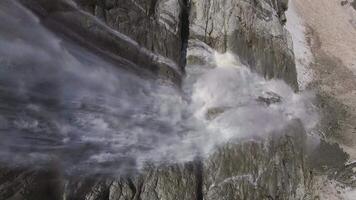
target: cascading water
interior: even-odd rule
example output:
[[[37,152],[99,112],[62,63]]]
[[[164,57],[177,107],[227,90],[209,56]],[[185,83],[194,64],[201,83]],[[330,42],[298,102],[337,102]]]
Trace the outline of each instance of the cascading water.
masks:
[[[193,160],[197,157],[205,157],[212,153],[217,146],[244,138],[264,137],[273,132],[277,132],[296,119],[300,119],[306,129],[313,128],[316,116],[311,107],[311,94],[296,94],[284,82],[277,80],[267,81],[242,65],[234,55],[213,53],[209,56],[211,63],[204,65],[187,65],[187,74],[184,81],[182,93],[170,85],[166,85],[150,79],[143,78],[123,69],[124,66],[116,66],[82,48],[56,36],[42,26],[39,20],[29,11],[13,1],[0,1],[0,162],[6,165],[39,167],[54,162],[67,173],[110,173],[121,174],[138,170],[148,162],[155,164],[184,162]]]

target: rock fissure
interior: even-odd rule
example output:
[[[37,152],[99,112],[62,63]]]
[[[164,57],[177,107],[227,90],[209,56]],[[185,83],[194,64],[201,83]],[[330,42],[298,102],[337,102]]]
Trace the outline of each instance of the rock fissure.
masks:
[[[202,200],[204,199],[203,190],[203,165],[202,161],[198,160],[196,161],[195,162],[196,170],[195,174],[196,174],[195,180],[196,178],[196,200]]]

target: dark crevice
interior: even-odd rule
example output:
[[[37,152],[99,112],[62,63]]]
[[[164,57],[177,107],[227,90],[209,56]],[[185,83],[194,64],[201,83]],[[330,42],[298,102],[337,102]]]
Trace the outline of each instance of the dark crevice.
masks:
[[[133,194],[132,199],[134,199],[136,195],[137,191],[135,186],[133,182],[130,178],[127,178],[127,183],[130,189],[134,195]]]
[[[199,159],[198,158],[195,162],[196,170],[195,174],[196,182],[196,200],[201,200],[205,199],[203,197],[203,165],[201,160]]]
[[[182,9],[180,19],[181,17],[181,42],[182,40],[181,47],[181,53],[180,66],[183,73],[185,71],[186,59],[188,45],[189,35],[189,23],[190,5],[190,0],[181,0],[180,2]]]
[[[151,0],[150,7],[149,6],[149,11],[148,15],[151,17],[155,15],[156,11],[156,8],[158,0]]]
[[[132,200],[141,200],[141,196],[144,183],[144,180],[141,178],[140,177],[137,183],[137,187],[135,193],[135,195],[134,195]]]

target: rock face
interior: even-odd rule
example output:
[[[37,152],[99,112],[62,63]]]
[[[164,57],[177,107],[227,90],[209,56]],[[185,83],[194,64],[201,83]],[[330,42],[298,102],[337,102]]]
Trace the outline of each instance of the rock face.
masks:
[[[226,145],[204,162],[203,175],[204,176],[203,183],[204,199],[214,200],[223,199],[301,199],[303,194],[297,192],[301,188],[305,188],[304,181],[308,179],[308,175],[304,173],[304,154],[303,150],[305,142],[305,135],[298,122],[287,127],[283,132],[287,136],[281,136],[275,135],[266,140],[250,142],[243,142],[238,145]]]
[[[187,35],[182,29],[183,17],[185,11],[183,1],[182,2],[175,0],[161,0],[137,1],[115,0],[99,0],[95,1],[77,0],[78,4],[84,9],[104,22],[110,27],[128,36],[142,46],[153,52],[168,58],[179,64],[181,68],[184,67],[184,63],[181,64],[183,55],[180,47],[182,47],[182,40],[184,40]]]
[[[157,75],[166,79],[170,79],[179,84],[185,63],[185,55],[184,46],[186,46],[188,35],[188,29],[184,27],[188,18],[186,6],[183,1],[171,0],[159,1],[155,0],[147,1],[102,0],[92,1],[77,0],[76,4],[63,0],[48,1],[44,0],[20,0],[22,4],[34,11],[41,19],[42,23],[47,27],[67,38],[70,38],[104,57],[121,64],[130,66],[129,69],[137,68],[136,72],[141,73],[142,68]]]
[[[287,8],[287,0],[192,0],[190,6],[190,26],[188,26],[188,18],[187,1],[169,0],[76,0],[79,8],[71,4],[58,0],[50,3],[46,0],[23,0],[24,4],[36,12],[48,27],[61,32],[77,41],[117,62],[127,62],[133,67],[146,68],[158,74],[179,79],[184,71],[185,59],[189,27],[190,31],[190,49],[207,46],[220,52],[231,51],[241,57],[242,61],[254,67],[253,69],[269,78],[281,78],[297,90],[295,66],[288,34],[283,27],[285,20],[284,12]],[[129,177],[99,177],[79,178],[65,177],[52,170],[45,172],[28,171],[23,169],[13,170],[0,169],[0,199],[9,200],[25,199],[34,200],[48,199],[83,200],[195,200],[282,199],[303,199],[308,188],[309,172],[305,165],[305,152],[306,134],[299,121],[294,121],[280,133],[272,134],[268,137],[228,144],[220,148],[211,157],[180,165],[154,167],[148,165],[142,174]],[[189,61],[197,60],[191,55]]]
[[[259,1],[251,0],[226,0],[222,1],[210,0],[198,1],[200,0],[193,0],[191,3],[190,26],[190,39],[202,41],[214,49],[220,52],[230,51],[236,54],[241,58],[243,62],[251,66],[254,70],[268,78],[279,78],[284,80],[296,89],[298,88],[296,74],[293,52],[289,34],[283,26],[286,20],[284,12],[287,8],[288,0],[263,0]]]

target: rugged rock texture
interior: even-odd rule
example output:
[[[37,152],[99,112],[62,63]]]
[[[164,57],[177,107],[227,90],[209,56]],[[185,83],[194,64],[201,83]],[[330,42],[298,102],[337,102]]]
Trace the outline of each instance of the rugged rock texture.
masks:
[[[243,142],[239,144],[230,144],[223,147],[217,152],[205,161],[203,171],[204,180],[203,183],[204,199],[212,200],[225,199],[301,199],[304,194],[300,189],[306,188],[305,184],[309,179],[308,171],[306,174],[304,145],[306,137],[298,122],[287,127],[282,133],[286,136],[273,135],[267,140],[263,139],[254,141]]]
[[[287,8],[288,0],[263,0],[259,1],[251,0],[226,0],[222,1],[212,0],[193,0],[191,3],[190,26],[190,39],[203,41],[211,47],[220,52],[230,51],[238,55],[244,63],[248,64],[250,67],[263,75],[267,78],[278,78],[283,79],[294,88],[298,89],[293,52],[289,34],[283,26],[286,20],[284,12]]]
[[[68,1],[62,0],[49,1],[45,0],[19,0],[26,6],[32,10],[40,17],[43,24],[63,36],[91,49],[102,56],[119,63],[124,66],[130,66],[129,69],[138,68],[136,71],[142,71],[142,67],[155,74],[178,83],[179,83],[183,72],[183,68],[185,64],[185,54],[183,50],[189,33],[183,27],[187,13],[186,5],[182,2],[176,0],[148,1],[101,0],[93,1],[86,1],[76,0],[79,7]]]
[[[182,22],[181,18],[183,14],[185,6],[182,1],[172,0],[159,0],[138,1],[116,0],[99,0],[95,1],[77,0],[78,4],[86,10],[104,22],[112,28],[128,36],[137,42],[141,46],[145,47],[149,50],[171,59],[183,67],[185,63],[180,63],[182,56],[181,51],[182,41],[182,37],[186,37],[182,31]]]

